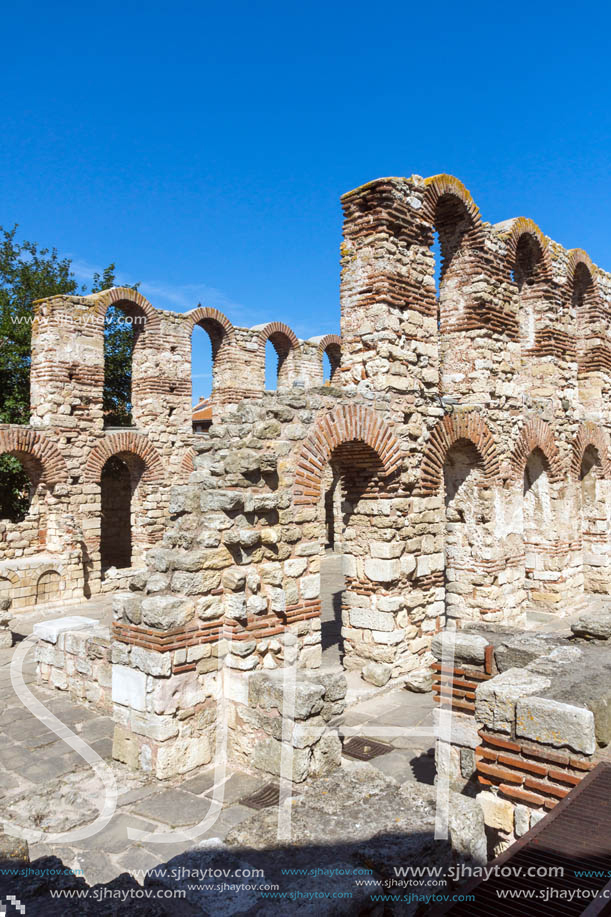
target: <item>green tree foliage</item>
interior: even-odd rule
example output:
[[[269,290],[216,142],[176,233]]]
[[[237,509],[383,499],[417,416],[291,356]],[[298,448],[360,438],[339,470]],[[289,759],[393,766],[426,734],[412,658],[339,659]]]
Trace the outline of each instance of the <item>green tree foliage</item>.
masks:
[[[79,284],[73,273],[71,259],[60,257],[56,249],[40,248],[37,243],[17,240],[17,226],[7,230],[0,226],[0,423],[25,424],[29,422],[32,304],[36,300],[58,295],[81,295],[88,292],[87,286]],[[119,320],[118,310],[110,308],[105,326],[106,388],[104,408],[114,423],[125,424],[131,422],[131,354],[133,347],[133,331],[131,326]],[[18,460],[8,455],[0,455],[0,518],[18,521],[24,518],[29,504],[30,481]],[[116,285],[115,265],[111,264],[100,274],[93,274],[91,292],[98,292]]]

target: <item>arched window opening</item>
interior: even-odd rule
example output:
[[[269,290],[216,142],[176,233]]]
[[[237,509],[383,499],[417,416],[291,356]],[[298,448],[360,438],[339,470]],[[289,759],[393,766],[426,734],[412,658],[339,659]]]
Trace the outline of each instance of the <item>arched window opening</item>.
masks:
[[[265,349],[265,382],[266,390],[271,391],[290,388],[290,357],[292,349],[292,344],[288,337],[281,332],[275,332],[267,338]]]
[[[445,510],[444,564],[446,621],[450,619],[469,621],[480,621],[481,613],[489,609],[488,591],[492,581],[492,574],[487,573],[479,562],[488,555],[493,535],[490,524],[492,520],[492,495],[485,482],[482,457],[471,440],[459,439],[447,452],[443,467]]]
[[[215,329],[209,327],[205,321],[199,323],[193,328],[192,343],[192,371],[191,375],[192,387],[192,402],[193,408],[192,421],[194,433],[207,432],[212,424],[212,414],[211,397],[214,387],[214,362],[222,340],[221,336],[214,333]],[[210,321],[210,326],[217,324]]]
[[[523,233],[519,240],[516,249],[516,254],[512,272],[512,278],[517,287],[520,299],[520,312],[519,316],[520,330],[520,340],[523,347],[532,348],[535,342],[535,335],[538,306],[542,299],[542,293],[541,286],[544,281],[545,268],[543,254],[540,245],[536,239],[528,233]]]
[[[133,390],[134,372],[138,354],[138,345],[145,329],[146,315],[142,309],[130,302],[122,302],[108,307],[105,314],[104,335],[104,384],[103,401],[104,423],[106,427],[118,427],[132,426]]]
[[[549,575],[549,554],[548,547],[555,539],[555,526],[552,508],[552,497],[549,478],[549,463],[543,451],[537,448],[531,452],[525,465],[523,481],[523,535],[525,555],[525,586],[530,604],[549,610],[544,598],[544,593],[553,592],[552,579]]]
[[[442,331],[450,328],[465,311],[467,299],[464,287],[472,282],[469,267],[470,252],[469,235],[473,227],[473,221],[463,202],[453,194],[447,193],[441,196],[436,204],[433,227],[435,235],[436,263],[436,276],[438,292],[438,325]]]
[[[572,294],[572,307],[574,311],[577,331],[578,346],[583,351],[586,339],[592,330],[592,326],[597,319],[597,306],[595,285],[588,266],[581,262],[576,265],[573,277]]]
[[[5,577],[0,577],[0,610],[5,610],[10,607],[12,600],[12,593],[13,585],[9,579]]]
[[[323,381],[331,384],[336,381],[336,375],[341,363],[341,350],[339,345],[335,343],[330,343],[326,348],[323,354]]]
[[[599,452],[593,445],[589,445],[584,452],[580,470],[581,511],[584,591],[590,593],[606,593],[607,587],[606,576],[602,575],[607,565],[607,534],[608,528],[607,519],[606,500],[599,490],[602,479],[602,465]]]
[[[47,571],[39,577],[37,584],[35,604],[44,604],[59,601],[61,597],[61,575],[56,571]]]
[[[321,558],[321,638],[324,665],[340,664],[346,651],[342,634],[342,623],[348,627],[347,611],[343,607],[343,598],[346,585],[344,577],[344,563],[348,563],[348,569],[354,572],[371,537],[371,516],[361,502],[369,498],[376,499],[375,484],[384,468],[377,453],[363,442],[352,441],[339,445],[333,452],[323,475],[321,498],[321,510],[325,525],[326,555]]]
[[[16,523],[23,521],[28,514],[42,476],[42,467],[40,463],[34,456],[20,453],[19,457],[3,453],[0,457],[0,519]]]
[[[102,469],[101,480],[101,536],[100,547],[102,574],[112,567],[123,569],[131,567],[133,558],[133,497],[144,468],[143,461],[136,456],[116,455],[109,458]]]

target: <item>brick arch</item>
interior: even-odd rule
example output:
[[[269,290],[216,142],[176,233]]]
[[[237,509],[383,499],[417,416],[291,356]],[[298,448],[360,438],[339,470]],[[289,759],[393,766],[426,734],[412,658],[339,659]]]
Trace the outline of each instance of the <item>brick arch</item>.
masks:
[[[567,272],[567,279],[569,284],[573,284],[575,271],[579,264],[583,264],[588,270],[594,283],[597,270],[589,255],[583,249],[575,248],[568,251]]]
[[[491,485],[499,480],[499,460],[492,433],[481,416],[473,412],[447,415],[434,426],[424,450],[421,466],[419,493],[425,495],[437,493],[442,485],[443,469],[447,454],[451,447],[460,440],[468,440],[474,445],[482,460],[484,479]]]
[[[86,462],[84,477],[85,482],[100,483],[102,469],[107,460],[113,456],[123,454],[134,455],[140,458],[145,465],[145,469],[142,480],[146,483],[162,483],[165,477],[163,464],[156,450],[145,435],[128,431],[115,433],[103,439],[92,449]]]
[[[187,477],[195,470],[194,461],[196,454],[194,447],[189,447],[184,454],[180,464],[180,471],[183,477]]]
[[[334,450],[343,443],[357,441],[367,444],[378,456],[382,466],[382,474],[387,477],[397,470],[401,461],[401,453],[399,441],[385,420],[381,419],[372,409],[358,405],[342,405],[335,408],[318,420],[313,430],[304,442],[297,459],[297,470],[294,487],[295,503],[300,504],[315,504],[319,498],[324,470]]]
[[[295,334],[286,324],[279,322],[272,322],[264,325],[254,326],[252,330],[258,331],[261,346],[264,347],[267,340],[278,334],[282,334],[290,341],[291,347],[295,350],[299,350],[299,340]]]
[[[330,382],[334,381],[336,378],[341,365],[341,336],[334,334],[328,334],[321,339],[318,344],[318,354],[321,361],[323,360],[323,356],[326,352],[331,366]]]
[[[584,453],[589,446],[596,448],[600,456],[602,471],[605,478],[611,477],[611,463],[609,453],[609,438],[607,432],[601,427],[590,421],[586,421],[580,424],[572,444],[570,463],[570,476],[573,481],[579,480]]]
[[[591,292],[584,301],[585,308],[581,315],[576,316],[578,336],[582,336],[587,332],[587,328],[590,323],[600,320],[605,321],[606,317],[604,304],[601,295],[597,277],[598,270],[586,252],[580,249],[571,249],[567,264],[567,273],[568,295],[572,298],[575,291],[575,283],[580,267],[586,271],[590,278]]]
[[[109,306],[126,303],[140,310],[146,317],[145,330],[159,332],[160,324],[160,314],[144,296],[138,291],[130,288],[120,287],[114,287],[107,290],[92,294],[87,298],[95,302],[96,312],[104,317]]]
[[[40,474],[40,482],[50,486],[66,481],[68,476],[66,464],[57,446],[42,433],[26,428],[11,428],[0,431],[0,454],[8,454],[20,460],[26,472]]]
[[[423,200],[422,214],[427,221],[434,224],[436,208],[442,197],[448,195],[460,201],[471,220],[477,241],[483,241],[481,229],[482,221],[480,211],[467,188],[456,177],[446,174],[439,174],[425,178],[425,192]]]
[[[560,482],[564,476],[563,464],[554,437],[552,429],[547,423],[540,418],[529,418],[520,432],[509,461],[510,469],[510,478],[517,479],[523,474],[528,459],[533,450],[539,449],[545,457],[549,468],[549,478],[551,482]]]
[[[509,265],[513,266],[516,260],[520,240],[525,235],[529,236],[535,243],[541,252],[542,275],[544,280],[551,280],[552,268],[548,242],[540,229],[533,220],[521,216],[512,221],[509,231],[501,235],[505,242],[507,250],[507,260]]]
[[[190,333],[197,324],[208,321],[215,322],[222,330],[228,340],[233,340],[235,335],[233,325],[225,315],[215,308],[198,306],[197,308],[186,313],[186,318],[190,324]]]

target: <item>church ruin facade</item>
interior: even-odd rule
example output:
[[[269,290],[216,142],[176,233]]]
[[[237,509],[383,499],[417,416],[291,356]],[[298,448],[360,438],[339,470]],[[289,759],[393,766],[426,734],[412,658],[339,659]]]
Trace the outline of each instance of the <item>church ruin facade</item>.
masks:
[[[432,664],[431,641],[440,630],[478,623],[523,624],[526,608],[563,615],[580,609],[586,595],[611,591],[609,428],[611,279],[580,248],[566,251],[526,218],[486,224],[467,189],[452,176],[378,179],[343,196],[344,234],[341,246],[341,333],[302,341],[279,321],[250,329],[236,327],[216,309],[201,308],[182,314],[156,309],[138,292],[118,288],[85,297],[57,297],[36,303],[32,337],[31,416],[29,427],[0,426],[0,451],[20,459],[32,482],[31,508],[23,521],[0,523],[0,587],[13,612],[115,592],[112,637],[102,662],[112,670],[112,690],[97,692],[115,710],[117,758],[165,776],[210,760],[214,739],[212,706],[220,664],[236,677],[293,666],[314,673],[321,667],[320,566],[329,546],[343,555],[345,586],[340,600],[342,665],[351,671],[378,662],[392,680]],[[132,374],[133,428],[105,427],[103,321],[108,305],[118,306],[135,324]],[[204,434],[191,432],[190,339],[197,324],[209,333],[213,354],[212,428]],[[277,392],[265,392],[265,344],[270,340],[278,356]],[[316,717],[341,701],[325,683]],[[329,385],[323,385],[323,354],[333,368]],[[435,241],[442,261],[436,278]]]

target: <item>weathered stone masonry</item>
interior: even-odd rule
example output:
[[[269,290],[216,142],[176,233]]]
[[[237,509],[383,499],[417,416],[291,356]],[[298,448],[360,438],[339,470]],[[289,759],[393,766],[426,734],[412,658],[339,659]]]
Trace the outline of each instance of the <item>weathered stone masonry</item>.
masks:
[[[320,666],[320,560],[331,531],[344,557],[346,588],[342,598],[343,666],[360,670],[372,660],[396,677],[431,663],[430,640],[441,628],[472,622],[521,623],[526,606],[563,613],[576,609],[587,592],[609,592],[609,395],[611,358],[608,321],[611,279],[578,250],[566,251],[523,217],[492,226],[484,222],[469,192],[451,175],[376,180],[343,196],[341,340],[333,336],[301,341],[281,323],[240,330],[214,309],[198,309],[183,315],[155,310],[136,292],[117,289],[85,298],[57,298],[37,304],[33,334],[32,415],[30,429],[4,428],[0,435],[24,437],[6,450],[35,463],[41,474],[29,518],[4,534],[6,577],[20,576],[19,565],[63,560],[64,597],[129,588],[115,599],[113,678],[117,680],[115,715],[123,731],[116,753],[166,774],[173,744],[183,764],[201,759],[202,734],[214,742],[211,712],[220,660],[233,675],[294,665],[310,669]],[[111,302],[139,318],[133,368],[133,430],[106,430],[102,411],[103,345],[99,318]],[[131,561],[127,571],[101,573],[102,472],[113,457],[125,464],[124,493],[131,487]],[[191,332],[196,323],[208,330],[214,353],[213,425],[209,434],[191,434],[188,372]],[[263,393],[265,342],[270,339],[278,356],[278,393]],[[327,352],[333,369],[332,385],[322,386],[322,353]],[[437,232],[442,258],[438,291],[432,249]],[[6,587],[17,605],[17,587]]]

